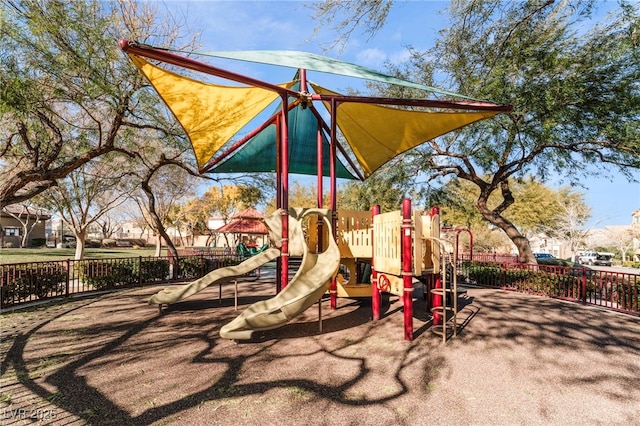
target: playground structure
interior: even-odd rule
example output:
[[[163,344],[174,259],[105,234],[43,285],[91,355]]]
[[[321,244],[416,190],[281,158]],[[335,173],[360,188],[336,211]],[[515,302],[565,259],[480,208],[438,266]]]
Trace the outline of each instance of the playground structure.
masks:
[[[247,247],[244,243],[240,242],[236,247],[236,253],[240,258],[245,259],[259,254],[263,252],[269,248],[269,243],[265,243],[262,247],[258,248],[252,247]]]
[[[276,294],[304,293],[302,306],[324,293],[324,286],[328,285],[331,307],[335,310],[337,296],[362,297],[369,293],[373,299],[373,318],[380,319],[380,291],[396,294],[404,301],[405,339],[413,340],[412,299],[414,280],[420,280],[428,287],[427,295],[436,325],[442,325],[442,336],[446,340],[448,312],[457,310],[446,306],[456,293],[455,273],[443,264],[447,259],[446,241],[440,238],[435,211],[426,216],[411,212],[411,202],[405,199],[401,212],[339,212],[337,204],[336,178],[357,178],[363,180],[392,158],[427,141],[457,129],[511,110],[511,106],[476,100],[411,82],[351,64],[302,52],[278,51],[207,53],[211,56],[298,68],[294,80],[283,84],[273,84],[218,68],[162,49],[123,40],[119,45],[149,81],[188,134],[201,173],[276,172],[276,206],[282,214],[269,222],[279,245],[276,251],[270,249],[244,262],[235,269],[217,273],[228,277],[275,255],[277,263]],[[386,98],[342,95],[307,80],[307,70],[346,75],[462,98],[458,100]],[[308,245],[306,251],[302,250],[303,264],[290,282],[289,277],[289,257],[301,252],[297,238],[299,211],[288,209],[289,173],[317,174],[319,220],[307,228]],[[244,318],[224,330],[229,338],[247,338],[252,330],[276,327],[271,323],[251,322],[257,315],[285,308],[291,296],[282,297],[249,310]],[[157,61],[242,84],[234,87],[201,82],[162,68],[148,61]],[[152,303],[173,303],[221,278],[206,277],[175,293],[169,290]],[[269,105],[280,99],[280,106],[265,122],[241,137],[238,133]],[[330,177],[329,206],[323,206],[323,177]],[[338,254],[335,268],[330,271],[331,262],[324,263],[336,249]],[[293,317],[283,310],[278,324]],[[338,130],[350,148],[346,150],[339,141]],[[323,105],[327,111],[322,114],[315,104]]]
[[[433,315],[433,331],[441,335],[444,342],[448,337],[457,335],[457,277],[455,273],[455,260],[457,248],[441,237],[438,207],[427,213],[411,209],[411,199],[404,199],[401,210],[382,213],[377,206],[370,212],[338,210],[336,239],[340,254],[340,270],[330,292],[338,297],[372,297],[372,320],[379,320],[381,316],[381,294],[387,293],[397,296],[402,300],[404,315],[404,340],[413,340],[413,310],[414,288],[417,281],[423,286],[424,298]],[[321,228],[309,225],[310,244],[323,245],[317,241],[332,240],[326,229],[321,235]]]
[[[411,200],[405,199],[401,211],[382,213],[375,207],[372,212],[352,211],[338,211],[336,216],[338,228],[334,239],[331,212],[326,209],[292,209],[288,212],[290,236],[289,249],[290,256],[302,256],[301,266],[284,289],[274,297],[251,305],[240,316],[220,329],[220,337],[238,340],[249,339],[255,331],[272,329],[284,325],[318,301],[328,292],[339,297],[372,297],[372,319],[379,320],[381,316],[381,293],[388,293],[398,296],[403,301],[404,319],[404,339],[413,341],[413,302],[416,279],[425,287],[425,300],[432,308],[434,329],[446,341],[447,337],[457,333],[456,312],[456,298],[457,290],[456,275],[446,273],[455,269],[442,264],[456,258],[448,259],[445,241],[440,238],[439,214],[437,207],[427,214],[411,210]],[[215,270],[204,277],[186,285],[165,288],[151,298],[148,303],[159,305],[177,303],[210,286],[244,275],[281,255],[282,240],[280,216],[285,212],[278,210],[265,219],[272,247],[236,265]],[[302,221],[307,218],[305,233]]]

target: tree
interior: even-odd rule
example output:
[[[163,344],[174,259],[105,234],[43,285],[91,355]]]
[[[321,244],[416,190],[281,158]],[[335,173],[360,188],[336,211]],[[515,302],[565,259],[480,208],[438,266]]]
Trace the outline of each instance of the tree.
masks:
[[[601,239],[597,240],[598,244],[605,247],[614,247],[621,255],[621,259],[623,263],[627,261],[627,253],[633,248],[634,238],[638,238],[638,233],[634,234],[634,228],[630,225],[628,226],[617,226],[605,227],[601,236]]]
[[[583,228],[590,216],[590,209],[585,203],[583,194],[575,192],[568,188],[552,189],[529,177],[521,180],[515,180],[512,186],[515,201],[512,207],[505,213],[505,217],[516,226],[527,237],[542,233],[548,237],[567,242],[574,254],[583,243],[589,232]],[[479,189],[470,182],[463,180],[451,180],[432,196],[431,201],[441,207],[441,216],[443,225],[455,227],[466,227],[472,231],[474,235],[488,237],[486,233],[487,223],[475,206],[475,201],[478,197]],[[499,194],[492,194],[488,202],[489,208],[493,208],[501,202]],[[491,236],[491,240],[505,248],[504,242]],[[487,246],[487,242],[481,242],[481,238],[475,238],[479,249],[481,245]]]
[[[358,210],[369,210],[375,205],[380,205],[382,212],[400,209],[403,197],[410,196],[420,202],[419,195],[427,191],[420,189],[415,180],[415,176],[411,171],[410,167],[404,167],[398,160],[392,160],[374,173],[364,182],[356,181],[348,181],[342,186],[338,196],[338,205],[342,208]]]
[[[195,48],[198,35],[192,33],[182,42],[181,23],[173,19],[159,19],[155,4],[123,1],[102,2],[93,0],[86,2],[42,2],[26,0],[8,2],[7,13],[2,15],[2,25],[9,30],[2,33],[7,55],[0,56],[2,83],[9,82],[0,93],[1,127],[8,134],[1,152],[0,170],[5,178],[0,184],[0,204],[8,204],[31,197],[59,184],[73,171],[103,156],[117,151],[129,155],[130,160],[124,167],[132,180],[137,179],[147,197],[148,217],[155,218],[152,185],[143,185],[161,168],[175,163],[195,174],[194,167],[187,161],[180,158],[188,149],[188,142],[182,130],[144,78],[117,46],[117,40],[122,37],[177,48]],[[170,243],[169,236],[162,232],[161,219],[152,219],[157,231]]]
[[[172,223],[178,230],[181,234],[182,229],[186,229],[191,240],[190,244],[191,246],[195,245],[195,238],[196,234],[203,234],[208,233],[207,220],[209,216],[208,214],[207,207],[201,200],[196,198],[186,201],[183,205],[176,208],[172,216]]]
[[[122,220],[120,215],[116,214],[117,208],[115,208],[108,211],[99,219],[95,223],[101,235],[102,239],[109,239],[114,238],[115,234],[122,231]]]
[[[3,47],[0,57],[0,126],[3,136],[0,152],[0,172],[3,176],[0,186],[0,205],[8,205],[26,200],[57,185],[71,173],[95,159],[113,152],[140,152],[132,135],[142,129],[154,129],[166,135],[172,135],[177,127],[155,95],[149,95],[148,84],[117,46],[118,37],[129,37],[141,42],[150,41],[169,47],[180,48],[180,22],[158,19],[154,4],[122,1],[103,2],[95,0],[78,2],[23,0],[6,0],[0,17],[0,41]],[[193,46],[194,37],[184,44]]]
[[[591,216],[591,208],[586,204],[583,194],[574,192],[567,188],[561,188],[553,199],[554,203],[553,209],[557,213],[554,220],[544,223],[541,230],[547,235],[557,240],[562,241],[568,244],[574,259],[580,248],[584,246],[588,238],[589,232],[585,227],[587,222]]]
[[[328,49],[332,49],[336,47],[341,51],[345,48],[348,41],[354,30],[360,26],[364,26],[364,32],[371,37],[383,26],[393,4],[393,0],[359,0],[355,1],[333,0],[327,0],[314,3],[312,7],[315,11],[313,18],[317,23],[316,32],[320,27],[331,26],[336,34],[335,40],[327,45]]]
[[[304,185],[298,181],[294,181],[289,190],[288,198],[290,207],[313,208],[318,206],[318,193],[316,186],[312,184]],[[265,211],[268,215],[276,210],[276,198],[274,197],[268,201]],[[323,196],[323,203],[326,207],[329,202],[328,194],[324,193]]]
[[[241,183],[233,185],[229,184],[211,187],[206,190],[201,199],[205,206],[209,215],[217,214],[223,217],[225,224],[236,213],[247,208],[253,208],[264,199],[263,191],[259,187],[252,184]]]
[[[75,259],[83,259],[86,237],[90,226],[95,224],[110,210],[123,203],[133,189],[125,177],[126,173],[119,172],[118,161],[112,153],[98,161],[94,161],[86,164],[72,172],[55,187],[43,194],[43,198],[61,215],[61,219],[69,226],[76,238],[76,244]]]
[[[408,154],[423,163],[421,169],[430,182],[453,176],[471,183],[480,190],[474,204],[484,219],[504,232],[515,244],[523,261],[536,263],[527,238],[507,216],[507,211],[515,202],[513,181],[533,173],[542,180],[559,175],[568,183],[577,183],[584,174],[601,174],[604,168],[614,168],[631,178],[629,170],[640,168],[640,51],[640,19],[636,5],[621,3],[611,16],[586,31],[580,30],[593,11],[594,1],[566,1],[554,0],[517,2],[473,1],[453,0],[448,7],[451,25],[441,31],[434,48],[423,52],[412,49],[412,60],[406,67],[413,77],[428,85],[444,85],[449,90],[479,99],[486,99],[514,105],[513,111],[428,142]],[[380,93],[398,95],[398,88],[378,87]],[[500,202],[493,206],[488,202],[492,194],[499,194]],[[352,10],[352,1],[336,6],[346,11]],[[381,13],[375,18],[383,22],[386,15]]]
[[[162,157],[156,164],[150,164],[139,174],[140,184],[140,189],[134,192],[131,197],[138,207],[144,221],[157,235],[155,255],[161,256],[162,242],[164,240],[172,256],[178,259],[178,253],[171,239],[166,230],[166,226],[170,221],[170,216],[173,209],[185,199],[190,189],[194,186],[192,170],[187,167],[183,167],[181,162]]]

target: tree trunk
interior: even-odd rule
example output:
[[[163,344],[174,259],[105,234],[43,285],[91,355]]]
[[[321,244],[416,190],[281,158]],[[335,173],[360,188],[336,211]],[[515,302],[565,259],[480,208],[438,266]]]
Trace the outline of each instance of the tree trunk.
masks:
[[[80,232],[74,232],[74,234],[76,238],[76,244],[74,260],[79,260],[83,259],[85,247],[86,231],[87,230],[84,230]]]
[[[164,239],[169,253],[174,262],[174,265],[178,265],[179,258],[178,253],[170,237],[167,233],[162,221],[157,213],[155,206],[155,197],[147,179],[142,182],[141,186],[148,199],[148,211],[151,217],[157,232],[160,238]],[[178,268],[174,268],[174,278]],[[159,241],[157,245],[161,245],[161,241]]]
[[[28,233],[26,231],[26,226],[25,229],[23,231],[23,235],[21,239],[21,248],[26,248],[27,246]]]
[[[155,257],[159,257],[161,256],[162,244],[162,240],[159,234],[156,235],[155,253]]]
[[[483,197],[480,197],[476,204],[483,217],[493,225],[501,229],[512,241],[518,250],[520,262],[527,263],[537,264],[537,261],[531,249],[528,239],[522,235],[518,229],[509,221],[499,214],[487,207],[487,198]]]

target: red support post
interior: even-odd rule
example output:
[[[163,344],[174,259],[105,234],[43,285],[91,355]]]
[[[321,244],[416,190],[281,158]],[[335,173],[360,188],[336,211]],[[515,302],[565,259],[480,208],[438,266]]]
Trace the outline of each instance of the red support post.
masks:
[[[436,291],[433,295],[432,302],[433,314],[432,323],[434,326],[442,324],[442,317],[440,313],[440,309],[443,305],[443,296]],[[442,263],[441,253],[441,249],[439,244],[432,243],[432,248],[437,248],[439,267],[441,270],[444,266]],[[434,287],[436,289],[442,289],[441,271],[440,274],[435,278]],[[439,218],[439,208],[437,207],[433,207],[430,214],[432,221],[432,227],[433,225],[433,219],[436,214]],[[438,220],[438,229],[439,227],[439,219]],[[431,251],[435,253],[435,249]]]
[[[442,317],[438,309],[443,306],[443,300],[442,296],[436,292],[433,296],[432,308],[434,308],[433,313],[432,324],[435,326],[442,324]],[[442,285],[441,276],[436,276],[434,284],[434,289],[442,289]]]
[[[276,208],[278,209],[283,208],[282,201],[282,190],[281,143],[281,115],[277,114],[275,123],[276,139],[276,148],[275,146],[276,153]],[[282,258],[280,255],[276,260],[276,294],[282,290]]]
[[[336,239],[337,234],[337,202],[336,167],[336,156],[337,134],[337,109],[338,105],[336,101],[332,99],[331,104],[331,119],[330,152],[329,162],[330,168],[330,206],[332,213],[332,236],[329,237]],[[336,277],[334,277],[330,287],[330,308],[333,310],[337,309],[337,284]]]
[[[288,282],[289,253],[288,248],[288,226],[289,224],[288,207],[289,159],[288,134],[288,124],[287,95],[282,95],[282,102],[281,137],[280,153],[281,169],[282,176],[281,180],[282,190],[282,206],[283,210],[282,219],[282,238],[281,257],[282,261],[281,274],[281,284],[283,289],[287,286]]]
[[[412,228],[411,201],[409,198],[405,198],[402,203],[402,223],[401,227],[402,233],[401,243],[402,251],[402,265],[403,287],[404,323],[404,340],[413,341],[413,285],[412,262]]]
[[[381,303],[381,293],[378,284],[377,272],[375,268],[375,236],[372,230],[372,248],[371,271],[371,281],[372,303],[372,312],[373,320],[375,321],[380,319]],[[372,209],[372,220],[371,224],[373,225],[374,217],[380,213],[380,205],[375,205]]]
[[[323,138],[321,125],[318,121],[317,134],[317,204],[318,208],[324,208],[323,195]],[[323,250],[323,221],[318,219],[317,226],[317,232],[318,236],[317,245],[318,254]]]

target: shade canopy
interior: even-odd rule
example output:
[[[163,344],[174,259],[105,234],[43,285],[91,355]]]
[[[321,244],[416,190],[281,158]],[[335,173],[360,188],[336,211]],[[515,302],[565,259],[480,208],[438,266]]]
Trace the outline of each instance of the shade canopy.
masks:
[[[235,214],[230,222],[215,230],[215,232],[222,233],[249,234],[268,234],[269,232],[264,223],[264,217],[256,210],[252,208],[248,208]]]
[[[404,86],[464,99],[473,99],[462,95],[413,82],[373,70],[365,67],[328,57],[307,52],[288,50],[253,50],[251,51],[228,51],[206,52],[196,52],[202,55],[266,64],[288,67],[296,69],[300,68],[338,75],[346,76]]]
[[[475,112],[459,111],[425,111],[401,109],[367,103],[352,103],[346,102],[339,105],[337,115],[337,124],[363,170],[366,178],[381,166],[396,156],[425,142],[478,121],[497,115],[500,111],[479,111]],[[327,95],[340,95],[316,84],[311,84],[316,93]],[[329,104],[325,101],[325,105],[329,109]]]
[[[277,130],[273,114],[265,125],[239,142],[239,132],[269,105],[278,100],[278,110],[294,105],[288,112],[288,168],[290,173],[317,175],[318,129],[322,129],[322,176],[329,175],[329,144],[327,130],[332,126],[324,122],[315,101],[321,101],[329,112],[335,104],[334,118],[346,144],[352,158],[346,158],[354,170],[349,170],[341,161],[336,161],[336,177],[353,179],[354,173],[365,178],[394,157],[427,141],[473,123],[510,110],[510,106],[478,101],[459,95],[462,101],[443,101],[357,97],[347,97],[316,84],[311,85],[315,93],[306,93],[306,86],[300,89],[299,81],[275,85],[235,74],[157,49],[121,41],[121,45],[138,68],[143,72],[185,130],[191,142],[200,171],[227,173],[276,171]],[[337,60],[301,52],[250,52],[219,52],[216,56],[289,66],[296,66],[414,87],[449,95],[455,95]],[[205,83],[171,72],[150,63],[141,56],[150,58],[243,83],[248,86],[223,86]],[[402,107],[411,105],[428,108],[410,109]],[[290,105],[283,105],[282,99],[287,99]],[[360,169],[355,168],[354,158]]]
[[[308,175],[318,175],[317,159],[318,151],[318,145],[317,141],[319,121],[310,108],[305,108],[298,103],[288,111],[289,165],[289,173]],[[240,148],[218,165],[206,168],[207,172],[232,173],[237,172],[276,172],[276,147],[277,136],[275,119],[271,124],[246,141]],[[320,129],[320,134],[322,138],[322,152],[326,154],[322,158],[322,169],[323,176],[329,176],[330,172],[329,155],[329,142],[325,132]],[[339,159],[336,163],[336,177],[347,179],[357,179],[353,176]],[[290,87],[295,90],[299,90],[299,82]],[[279,113],[280,107],[273,113],[272,118]],[[295,98],[289,98],[289,103],[295,103]]]
[[[220,148],[257,115],[278,98],[278,94],[261,88],[247,87],[223,86],[201,82],[166,70],[150,63],[137,55],[130,55],[133,62],[144,74],[183,127],[191,142],[198,165],[200,169]]]
[[[215,230],[215,232],[220,233],[248,234],[268,234],[269,232],[263,222],[249,219],[236,219],[221,227]]]

